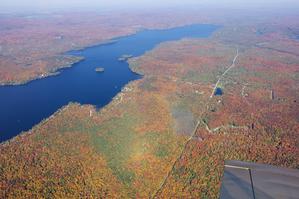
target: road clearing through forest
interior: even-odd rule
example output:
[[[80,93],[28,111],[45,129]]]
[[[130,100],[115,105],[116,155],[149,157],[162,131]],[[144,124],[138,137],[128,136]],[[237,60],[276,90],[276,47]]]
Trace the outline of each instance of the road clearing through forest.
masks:
[[[180,160],[184,153],[190,141],[193,140],[194,136],[195,136],[198,129],[201,123],[202,124],[206,127],[205,123],[203,123],[202,116],[206,111],[205,109],[200,115],[196,125],[192,133],[185,143],[183,148],[180,153],[177,159],[173,163],[171,168],[167,174],[164,178],[157,190],[154,193],[151,198],[156,198],[157,194],[161,191],[170,175],[178,161]],[[237,47],[237,51],[235,56],[233,60],[231,65],[224,71],[217,81],[215,87],[214,87],[211,95],[205,106],[206,107],[210,102],[218,85],[224,76],[234,67],[235,67],[235,63],[239,55],[239,51]]]
[[[235,67],[235,62],[237,59],[239,55],[239,51],[238,48],[235,56],[233,60],[231,65],[225,70],[219,78],[215,85],[215,87],[213,89],[212,93],[211,93],[210,97],[211,99],[214,95],[215,91],[217,88],[219,84],[222,79],[226,74],[227,73],[234,67]]]

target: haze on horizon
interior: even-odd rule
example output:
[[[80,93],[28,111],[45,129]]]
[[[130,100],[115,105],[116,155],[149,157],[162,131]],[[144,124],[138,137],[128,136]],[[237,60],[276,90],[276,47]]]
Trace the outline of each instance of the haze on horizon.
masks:
[[[178,6],[182,7],[199,6],[210,6],[224,8],[277,8],[288,7],[290,8],[299,6],[299,2],[296,0],[254,0],[250,1],[236,0],[183,0],[185,1],[177,0],[120,0],[116,1],[106,0],[42,0],[2,0],[0,4],[0,12],[13,12],[32,11],[36,12],[40,11],[61,10],[86,10],[90,9],[92,10],[120,8],[140,8],[163,7],[173,7]]]

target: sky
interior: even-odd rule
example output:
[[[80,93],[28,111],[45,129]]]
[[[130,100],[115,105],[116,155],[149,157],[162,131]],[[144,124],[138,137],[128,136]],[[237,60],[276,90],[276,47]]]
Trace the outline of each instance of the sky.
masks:
[[[0,0],[0,11],[15,11],[30,10],[35,11],[44,10],[42,11],[57,9],[63,9],[67,10],[76,9],[86,9],[90,8],[95,9],[115,8],[150,7],[156,7],[181,6],[188,6],[195,5],[193,6],[210,5],[220,7],[271,7],[292,6],[295,4],[299,5],[299,0],[113,0],[49,0]]]

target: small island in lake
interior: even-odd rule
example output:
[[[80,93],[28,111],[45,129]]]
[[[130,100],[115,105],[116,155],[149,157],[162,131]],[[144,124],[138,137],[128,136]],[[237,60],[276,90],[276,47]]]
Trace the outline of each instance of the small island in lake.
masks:
[[[94,71],[99,72],[104,72],[104,68],[100,67],[98,67],[94,69],[96,70]]]
[[[123,55],[119,58],[117,59],[120,61],[126,61],[130,58],[134,56],[129,54],[125,54]]]

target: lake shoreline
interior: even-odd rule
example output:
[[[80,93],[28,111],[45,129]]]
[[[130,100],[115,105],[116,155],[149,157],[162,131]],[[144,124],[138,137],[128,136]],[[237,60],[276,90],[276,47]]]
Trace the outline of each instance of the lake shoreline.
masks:
[[[181,25],[172,27],[154,28],[153,29],[147,28],[140,28],[133,32],[134,33],[125,34],[115,37],[107,39],[103,41],[97,42],[93,44],[81,47],[77,47],[69,50],[58,55],[62,56],[75,51],[82,51],[84,50],[102,45],[106,45],[115,43],[119,39],[126,37],[135,35],[140,32],[143,31],[151,31],[168,30],[178,28],[180,28],[193,25],[211,25],[213,24],[203,23],[200,24],[196,23],[190,23],[192,24]],[[86,57],[82,57],[82,58],[66,64],[64,65],[59,66],[55,67],[46,73],[42,74],[44,75],[39,75],[35,77],[29,78],[26,80],[16,81],[6,82],[2,82],[0,79],[0,87],[5,86],[20,86],[28,84],[32,82],[33,81],[39,80],[50,77],[58,75],[60,75],[62,71],[63,73],[63,69],[65,69],[73,67],[73,65],[78,63],[84,60],[85,58]],[[220,26],[218,25],[214,25],[219,28]],[[81,58],[79,57],[74,57],[77,58]]]
[[[95,107],[97,111],[105,107],[114,101],[114,97],[121,95],[128,84],[137,80],[144,78],[144,73],[135,69],[132,63],[137,58],[152,50],[164,42],[176,41],[185,38],[208,38],[220,27],[216,25],[197,24],[190,26],[186,26],[164,30],[153,31],[155,30],[145,31],[125,37],[112,40],[106,42],[92,47],[88,46],[83,49],[73,51],[69,51],[67,55],[78,57],[77,62],[58,69],[56,72],[35,79],[44,81],[37,81],[31,80],[32,84],[25,84],[25,86],[15,86],[9,85],[0,87],[0,94],[6,97],[1,99],[2,103],[3,114],[0,118],[1,132],[2,132],[1,141],[11,140],[16,136],[23,132],[30,132],[34,127],[42,122],[47,118],[53,117],[60,108],[76,102],[81,105],[91,105]],[[133,54],[125,61],[118,61],[119,57],[128,53]],[[105,72],[98,75],[95,71],[97,65],[105,68]],[[132,42],[138,44],[142,41],[144,42],[137,48],[131,45]],[[11,113],[11,109],[17,110]],[[68,70],[63,70],[67,68],[71,68]],[[45,78],[51,76],[53,78]],[[104,83],[105,87],[101,87]]]

